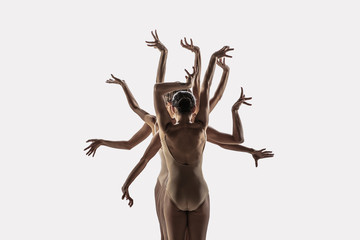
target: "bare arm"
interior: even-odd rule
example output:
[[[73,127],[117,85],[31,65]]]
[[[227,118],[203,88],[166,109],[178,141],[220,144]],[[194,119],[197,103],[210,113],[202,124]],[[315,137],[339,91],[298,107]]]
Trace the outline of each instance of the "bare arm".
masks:
[[[187,41],[185,37],[184,39],[184,43],[183,40],[180,41],[181,46],[195,53],[195,56],[194,65],[197,70],[195,75],[194,78],[194,84],[192,90],[194,96],[196,101],[196,108],[195,112],[197,113],[198,109],[199,109],[200,99],[200,86],[201,66],[201,59],[200,48],[197,46],[193,45],[193,42],[191,38],[190,41],[190,45]]]
[[[250,97],[246,98],[243,92],[243,88],[241,86],[241,92],[240,97],[235,103],[232,108],[233,126],[233,136],[237,142],[238,140],[241,144],[242,143],[244,142],[244,138],[242,125],[239,114],[238,113],[239,108],[242,103],[247,105],[251,106],[251,104],[245,101],[253,99]]]
[[[208,139],[208,141],[218,145],[219,146],[225,149],[230,150],[243,152],[250,153],[254,159],[255,161],[255,167],[258,167],[258,160],[262,159],[263,158],[269,158],[274,156],[275,155],[271,152],[273,151],[265,151],[266,149],[257,150],[240,145],[224,144],[219,144],[218,142],[214,142]]]
[[[145,122],[153,129],[156,121],[156,117],[150,114],[141,108],[140,107],[132,93],[124,80],[117,78],[111,74],[111,75],[113,79],[109,79],[105,82],[107,83],[114,84],[118,84],[122,87],[127,99],[129,105],[132,110]]]
[[[228,53],[226,52],[233,50],[227,46],[226,46],[221,49],[213,54],[210,59],[202,84],[200,94],[200,104],[198,113],[195,119],[195,121],[197,121],[202,122],[205,127],[208,125],[209,105],[209,94],[213,76],[215,68],[215,64],[217,59],[223,57],[232,57],[225,54]]]
[[[129,203],[130,208],[133,204],[133,200],[130,196],[129,191],[129,187],[139,174],[143,171],[147,164],[153,157],[158,151],[160,149],[161,145],[159,134],[160,133],[156,133],[153,137],[151,141],[143,155],[143,156],[138,163],[131,172],[122,187],[122,190],[123,194],[122,199],[126,198],[129,202]]]
[[[221,79],[219,84],[215,92],[213,97],[210,99],[209,108],[210,108],[209,112],[213,112],[212,111],[215,107],[222,97],[223,94],[226,87],[229,74],[229,68],[225,63],[225,58],[221,58],[223,59],[218,59],[216,63],[217,63],[217,65],[223,69],[223,71]]]
[[[86,141],[91,143],[88,147],[84,149],[84,151],[88,150],[87,154],[85,155],[91,156],[92,154],[93,158],[95,154],[98,147],[102,145],[113,148],[130,150],[131,149],[137,145],[149,136],[151,132],[152,131],[150,127],[145,123],[142,127],[132,138],[127,141],[111,141],[100,139],[90,139]]]
[[[243,93],[243,89],[241,87],[241,93],[240,98],[236,101],[232,107],[233,127],[233,131],[232,135],[220,132],[211,127],[207,127],[207,136],[210,141],[215,142],[221,144],[239,144],[244,142],[243,130],[240,118],[238,112],[239,107],[243,103],[247,105],[252,105],[246,102],[246,100],[251,100],[251,97],[247,98],[245,96]]]
[[[155,35],[152,31],[151,33],[154,39],[154,41],[146,41],[147,45],[151,47],[153,47],[159,50],[161,53],[158,66],[156,81],[156,83],[160,83],[164,82],[164,78],[166,69],[166,63],[168,51],[166,47],[161,43],[157,34],[157,32],[155,29]]]
[[[175,82],[158,83],[154,85],[154,104],[156,113],[156,117],[160,128],[164,131],[165,131],[166,127],[170,122],[171,124],[171,119],[164,103],[163,96],[165,93],[181,90],[188,89],[192,87],[194,80],[194,75],[196,71],[194,68],[194,72],[191,74],[186,70],[185,70],[187,74],[186,79],[187,80],[185,83]]]

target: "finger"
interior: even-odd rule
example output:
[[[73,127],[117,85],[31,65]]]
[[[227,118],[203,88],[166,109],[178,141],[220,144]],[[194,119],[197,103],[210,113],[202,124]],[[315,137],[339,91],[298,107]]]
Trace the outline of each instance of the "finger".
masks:
[[[157,35],[157,30],[155,30],[156,39],[159,40],[158,33]]]
[[[258,167],[258,160],[255,160],[255,167]]]
[[[229,48],[225,50],[226,52],[231,51],[235,50],[233,49],[235,48],[231,48],[227,47]]]
[[[184,38],[186,45],[189,46],[189,43],[188,43],[186,38]]]
[[[85,151],[91,147],[91,145],[87,147],[83,150]]]
[[[154,34],[152,30],[151,33],[154,39],[156,40],[156,36]]]
[[[184,69],[186,73],[190,76],[190,73],[185,69]]]
[[[192,38],[190,38],[191,45],[193,48],[193,42]]]
[[[249,106],[252,106],[252,104],[245,102],[242,103],[245,104]]]
[[[121,199],[124,200],[125,196],[125,194],[124,192]]]
[[[93,150],[91,148],[87,153],[88,156],[90,156]]]
[[[92,156],[93,158],[95,154],[97,149],[95,149]]]
[[[272,154],[272,151],[265,151],[262,153],[267,154]]]
[[[241,91],[240,98],[244,97],[243,96],[243,87],[241,87]]]
[[[112,78],[114,78],[116,80],[120,80],[120,79],[116,77],[112,74],[111,73]]]
[[[185,46],[182,39],[181,39],[180,43],[182,47],[186,47]]]
[[[264,149],[258,150],[261,152],[265,150],[266,150],[266,148],[262,148]]]
[[[229,46],[225,46],[220,50],[225,51],[227,51],[225,50],[229,48]]]
[[[224,54],[226,55],[223,56],[227,57],[232,58],[232,56]]]

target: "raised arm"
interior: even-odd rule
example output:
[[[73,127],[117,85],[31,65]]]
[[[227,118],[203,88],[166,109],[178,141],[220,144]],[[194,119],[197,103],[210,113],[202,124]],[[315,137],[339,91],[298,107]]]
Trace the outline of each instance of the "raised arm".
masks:
[[[219,58],[224,57],[232,57],[225,54],[228,53],[226,52],[233,50],[227,46],[226,46],[221,49],[213,54],[210,59],[202,84],[200,94],[200,103],[199,110],[195,119],[195,121],[197,121],[201,122],[206,126],[208,125],[209,105],[209,94],[215,67],[216,60]]]
[[[159,61],[158,68],[157,72],[156,83],[160,83],[164,82],[164,78],[166,69],[166,63],[168,51],[166,47],[161,43],[157,34],[157,32],[155,29],[155,33],[154,35],[153,30],[151,33],[154,39],[154,41],[144,41],[146,42],[148,46],[153,47],[157,49],[161,52],[161,55]]]
[[[196,72],[196,70],[193,66],[193,73],[191,74],[186,70],[185,70],[187,74],[185,83],[175,82],[158,83],[154,85],[154,105],[156,113],[157,122],[158,122],[160,128],[164,131],[166,130],[166,126],[172,122],[165,105],[163,95],[169,92],[170,92],[182,90],[186,89],[190,89],[193,85],[194,80],[194,76]]]
[[[84,149],[84,151],[88,150],[86,154],[86,155],[91,156],[92,154],[93,158],[95,154],[98,147],[102,146],[101,145],[113,148],[130,150],[131,149],[137,145],[149,136],[152,130],[151,129],[148,124],[145,123],[139,131],[132,137],[127,141],[112,141],[100,139],[90,139],[86,141],[91,143],[89,146]]]
[[[196,108],[195,112],[198,112],[200,100],[200,86],[201,66],[201,59],[200,48],[197,46],[193,45],[193,42],[191,38],[190,41],[190,45],[187,41],[185,37],[184,39],[184,43],[182,39],[180,42],[181,46],[195,53],[195,56],[194,65],[197,70],[197,71],[194,77],[194,83],[192,89],[192,91],[196,101]]]
[[[223,94],[226,87],[230,69],[225,63],[225,58],[223,58],[217,60],[216,64],[223,69],[222,77],[216,90],[213,97],[210,100],[209,105],[209,112],[213,112],[212,111],[215,107],[222,97]]]
[[[139,106],[135,98],[131,92],[125,81],[120,79],[116,77],[111,74],[111,75],[113,79],[109,79],[105,82],[107,83],[114,84],[118,84],[122,87],[127,99],[129,105],[132,110],[146,123],[150,126],[154,133],[154,126],[156,121],[156,117],[150,114],[141,108]]]
[[[252,105],[249,103],[245,101],[253,99],[251,97],[247,98],[245,96],[243,92],[243,89],[241,87],[241,93],[240,98],[236,101],[232,107],[233,127],[233,131],[232,135],[220,132],[211,127],[208,127],[207,132],[207,136],[211,141],[216,142],[222,144],[236,144],[243,143],[244,141],[243,130],[240,118],[238,112],[238,110],[241,104]]]
[[[147,164],[153,157],[158,151],[160,149],[161,145],[159,134],[160,133],[156,133],[153,137],[151,141],[143,155],[143,156],[138,163],[131,172],[122,187],[122,190],[123,194],[122,199],[126,198],[129,202],[129,203],[130,208],[133,204],[133,200],[130,196],[129,191],[129,187],[139,174],[143,171]]]

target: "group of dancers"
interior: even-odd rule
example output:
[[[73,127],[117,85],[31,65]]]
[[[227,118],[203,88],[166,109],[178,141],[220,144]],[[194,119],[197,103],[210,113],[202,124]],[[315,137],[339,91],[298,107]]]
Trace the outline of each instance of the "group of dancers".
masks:
[[[195,54],[194,66],[191,74],[186,70],[186,82],[164,82],[168,49],[161,42],[156,31],[152,33],[154,40],[145,42],[149,46],[157,49],[161,52],[154,89],[154,104],[156,116],[152,115],[140,108],[125,81],[114,76],[105,82],[112,84],[119,84],[123,89],[131,109],[144,121],[144,124],[129,141],[111,141],[100,139],[89,139],[90,144],[85,150],[87,155],[94,156],[98,147],[102,145],[120,149],[131,149],[152,134],[152,140],[143,155],[126,180],[122,188],[123,195],[122,199],[126,198],[130,207],[134,204],[129,192],[129,186],[142,171],[155,154],[159,153],[161,160],[161,168],[155,188],[155,196],[156,210],[159,221],[162,240],[202,240],[206,239],[210,205],[209,200],[208,188],[202,172],[203,153],[206,141],[216,144],[225,149],[250,153],[254,159],[257,168],[259,159],[273,157],[273,153],[265,149],[257,150],[240,145],[244,140],[242,126],[238,111],[242,104],[250,105],[251,97],[245,97],[242,87],[240,97],[231,108],[233,124],[233,130],[232,134],[221,133],[208,125],[209,115],[221,98],[225,89],[229,74],[229,68],[224,61],[226,57],[232,58],[227,54],[232,48],[226,46],[212,54],[203,80],[200,86],[201,60],[199,47],[194,45],[191,38],[189,42],[185,39],[180,41],[182,47],[191,51]],[[220,82],[211,100],[209,94],[216,65],[220,67],[223,71]]]

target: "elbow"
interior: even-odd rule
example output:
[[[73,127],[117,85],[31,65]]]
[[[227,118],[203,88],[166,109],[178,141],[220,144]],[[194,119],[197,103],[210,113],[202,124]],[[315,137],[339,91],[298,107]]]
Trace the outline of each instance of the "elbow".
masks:
[[[159,84],[155,84],[154,87],[154,97],[156,93],[157,94],[158,94],[160,89]]]
[[[127,150],[131,150],[134,146],[134,144],[130,142],[127,142],[125,145],[125,149]]]
[[[234,140],[236,144],[242,144],[244,142],[244,138],[242,137],[238,137],[240,138],[234,139]]]

